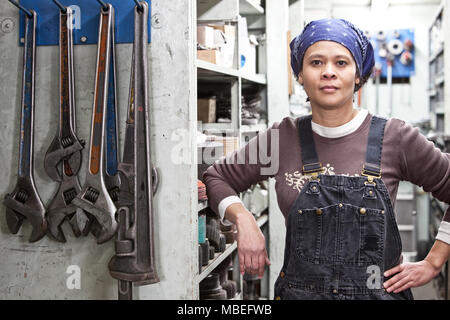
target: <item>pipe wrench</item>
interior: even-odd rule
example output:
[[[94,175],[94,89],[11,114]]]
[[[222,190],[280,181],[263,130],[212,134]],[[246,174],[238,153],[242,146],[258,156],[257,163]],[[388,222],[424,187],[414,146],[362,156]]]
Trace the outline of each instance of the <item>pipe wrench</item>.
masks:
[[[159,282],[154,259],[152,199],[159,182],[157,171],[152,165],[151,160],[148,94],[147,50],[148,46],[147,22],[148,18],[148,4],[143,0],[135,8],[135,36],[134,40],[128,108],[123,158],[118,168],[121,179],[117,216],[119,227],[115,244],[115,254],[109,262],[110,275],[119,280],[119,299],[132,299],[132,282],[138,285],[144,285]]]
[[[80,192],[71,203],[84,210],[89,219],[86,228],[82,231],[86,235],[90,230],[97,239],[97,243],[101,244],[109,240],[115,235],[117,228],[117,223],[115,219],[116,207],[114,202],[118,197],[119,176],[117,174],[117,131],[115,78],[114,9],[110,4],[106,4],[106,9],[102,8],[100,13],[99,36],[97,52],[96,78],[95,83],[89,155],[89,162],[85,184]]]
[[[49,234],[58,241],[66,243],[66,239],[61,228],[61,224],[67,219],[71,226],[74,234],[77,238],[81,233],[80,228],[77,222],[76,207],[71,203],[73,199],[81,190],[77,174],[81,164],[81,150],[78,150],[59,161],[55,167],[50,167],[53,163],[47,159],[44,163],[45,170],[51,178],[60,182],[59,188],[48,207],[46,216]],[[55,154],[55,146],[58,146],[58,150],[64,148],[65,134],[74,137],[77,142],[76,133],[75,100],[73,62],[73,13],[70,7],[60,9],[60,37],[59,54],[60,76],[59,91],[60,103],[60,119],[58,131],[46,155]],[[84,141],[80,140],[82,146],[84,146]]]
[[[9,229],[13,234],[17,233],[25,219],[29,220],[33,229],[28,242],[34,242],[39,240],[46,235],[47,225],[45,218],[45,208],[40,198],[34,183],[33,170],[33,165],[34,123],[34,118],[35,68],[36,38],[36,25],[37,19],[35,11],[30,10],[31,15],[25,15],[25,36],[23,66],[21,116],[19,152],[18,173],[18,178],[16,186],[12,193],[5,196],[4,203],[6,207],[6,218]]]

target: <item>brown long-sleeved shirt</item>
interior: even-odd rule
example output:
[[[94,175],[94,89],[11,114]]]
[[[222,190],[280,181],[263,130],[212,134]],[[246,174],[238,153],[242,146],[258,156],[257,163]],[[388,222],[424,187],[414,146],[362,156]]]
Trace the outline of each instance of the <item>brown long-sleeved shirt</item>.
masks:
[[[210,166],[204,175],[210,206],[217,214],[219,202],[227,197],[234,196],[260,181],[273,177],[276,181],[275,187],[280,211],[287,217],[289,210],[309,177],[302,175],[302,162],[298,128],[298,120],[287,117],[249,141],[249,143],[236,152]],[[450,154],[441,152],[415,128],[398,119],[392,118],[386,124],[382,153],[382,178],[388,189],[393,205],[395,205],[399,181],[406,180],[418,185],[441,201],[450,203]],[[355,176],[360,175],[365,158],[368,134],[372,116],[368,113],[361,125],[351,133],[337,138],[325,137],[313,132],[316,149],[319,159],[326,168],[325,174],[335,174]],[[445,215],[436,238],[450,244],[450,207]]]

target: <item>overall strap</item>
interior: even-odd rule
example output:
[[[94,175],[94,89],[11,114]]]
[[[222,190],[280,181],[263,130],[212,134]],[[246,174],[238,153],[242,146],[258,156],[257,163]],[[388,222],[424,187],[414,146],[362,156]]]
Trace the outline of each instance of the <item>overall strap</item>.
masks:
[[[299,118],[299,132],[301,151],[303,166],[303,174],[311,174],[316,177],[319,173],[323,172],[323,168],[321,163],[319,162],[315,147],[315,144],[313,138],[313,133],[311,123],[312,115]]]
[[[388,119],[381,118],[373,115],[372,119],[368,137],[367,149],[366,154],[366,160],[361,175],[369,177],[369,182],[373,182],[373,178],[381,178],[381,163],[382,147],[384,135],[384,129]]]

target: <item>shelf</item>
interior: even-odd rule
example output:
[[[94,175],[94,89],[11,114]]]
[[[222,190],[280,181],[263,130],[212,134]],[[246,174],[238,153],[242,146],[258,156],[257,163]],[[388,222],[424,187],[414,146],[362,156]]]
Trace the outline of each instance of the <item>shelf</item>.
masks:
[[[264,74],[250,74],[242,73],[241,76],[244,82],[256,83],[262,85],[266,85],[267,83],[266,75]]]
[[[430,56],[429,63],[433,63],[436,58],[443,53],[444,49],[444,47],[441,47],[438,51]]]
[[[412,194],[398,194],[396,200],[399,201],[403,201],[414,200],[414,195]]]
[[[253,125],[242,125],[240,130],[242,134],[243,133],[248,133],[252,132],[265,131],[267,128],[267,124],[257,124]]]
[[[257,219],[257,223],[258,227],[262,227],[268,220],[268,214],[264,214],[262,215]]]
[[[227,123],[203,123],[202,126],[202,130],[205,130],[210,132],[210,133],[214,131],[221,131],[233,129],[232,124],[231,122]]]
[[[236,69],[227,68],[211,63],[201,60],[197,59],[198,77],[200,79],[206,79],[209,81],[213,79],[223,80],[227,80],[234,77],[235,78],[239,77],[239,71],[235,70]]]
[[[434,112],[436,115],[445,115],[445,109],[442,107],[438,107],[440,108],[436,108]]]
[[[414,231],[415,228],[414,225],[398,225],[399,232],[400,231]]]
[[[263,15],[264,13],[264,8],[263,8],[254,0],[241,0],[239,1],[240,7],[239,11],[241,15]]]
[[[207,266],[203,266],[202,269],[201,273],[197,276],[197,282],[199,283],[210,273],[236,249],[237,249],[237,241],[232,242],[234,243],[228,244],[227,243],[226,248],[224,252],[215,253],[215,255],[214,259],[210,260],[209,264]],[[257,225],[260,227],[264,225],[268,220],[268,214],[262,214],[257,220]]]
[[[214,81],[218,82],[229,81],[235,78],[242,78],[244,82],[250,83],[254,83],[262,85],[266,85],[267,83],[266,74],[252,74],[244,73],[238,70],[224,67],[211,63],[201,60],[197,60],[197,72],[199,80]]]
[[[235,241],[231,244],[227,244],[224,252],[215,253],[215,257],[210,262],[207,266],[202,267],[202,272],[198,275],[197,279],[198,284],[199,283],[219,265],[227,257],[237,248],[237,241]]]
[[[208,207],[208,201],[199,201],[198,204],[198,212]]]

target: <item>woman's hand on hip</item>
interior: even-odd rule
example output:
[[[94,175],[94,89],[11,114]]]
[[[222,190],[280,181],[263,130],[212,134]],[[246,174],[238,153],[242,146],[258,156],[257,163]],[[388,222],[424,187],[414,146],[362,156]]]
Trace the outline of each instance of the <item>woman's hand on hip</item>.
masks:
[[[384,273],[384,276],[387,277],[394,275],[391,279],[385,281],[383,285],[387,292],[391,292],[398,293],[412,287],[416,287],[424,285],[433,279],[439,272],[431,263],[426,260],[423,260],[418,262],[400,264],[395,267],[388,270]]]

